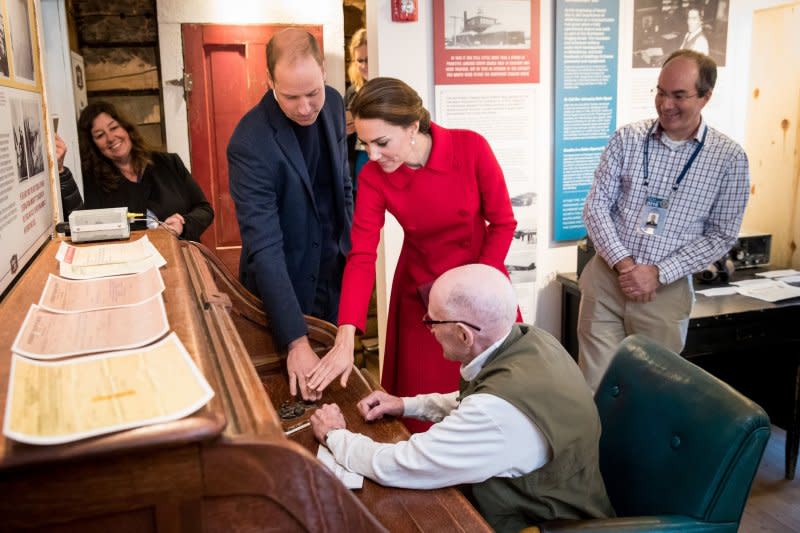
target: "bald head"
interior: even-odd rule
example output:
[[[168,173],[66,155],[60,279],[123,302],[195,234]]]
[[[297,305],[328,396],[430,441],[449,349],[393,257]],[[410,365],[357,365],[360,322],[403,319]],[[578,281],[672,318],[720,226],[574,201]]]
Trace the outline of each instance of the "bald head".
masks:
[[[510,282],[506,276],[495,268],[482,264],[469,264],[449,270],[437,279],[431,289],[429,310],[435,307],[436,318],[467,321],[480,327],[481,331],[476,333],[477,337],[482,340],[481,344],[490,345],[508,333],[516,318],[517,303],[515,294]]]
[[[285,62],[291,64],[301,59],[311,56],[322,69],[323,65],[323,56],[315,38],[306,30],[299,28],[287,28],[275,34],[270,40],[266,49],[267,68],[271,79],[275,80],[275,69],[277,64]]]

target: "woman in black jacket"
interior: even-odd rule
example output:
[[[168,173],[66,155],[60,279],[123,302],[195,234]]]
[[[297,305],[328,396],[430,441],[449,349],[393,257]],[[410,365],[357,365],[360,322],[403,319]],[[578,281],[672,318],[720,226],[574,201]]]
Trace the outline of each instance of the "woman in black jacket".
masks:
[[[80,195],[69,171],[63,167],[63,154],[58,154],[64,218],[75,208],[91,209],[117,207],[127,207],[130,212],[146,213],[148,219],[161,221],[178,235],[189,240],[199,240],[200,236],[213,220],[214,213],[204,194],[177,154],[158,152],[149,148],[133,124],[117,111],[111,103],[97,101],[83,109],[78,123],[81,163],[84,182],[83,202],[80,206]]]

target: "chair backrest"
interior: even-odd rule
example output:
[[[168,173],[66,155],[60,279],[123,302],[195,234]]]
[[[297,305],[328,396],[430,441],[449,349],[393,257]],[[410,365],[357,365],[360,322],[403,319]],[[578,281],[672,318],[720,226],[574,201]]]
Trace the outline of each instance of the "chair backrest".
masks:
[[[601,469],[611,502],[619,516],[631,516],[677,514],[708,522],[739,522],[753,480],[770,434],[769,420],[762,408],[721,381],[674,353],[643,336],[635,335],[626,339],[619,348],[595,395],[595,399],[603,427],[600,448]]]

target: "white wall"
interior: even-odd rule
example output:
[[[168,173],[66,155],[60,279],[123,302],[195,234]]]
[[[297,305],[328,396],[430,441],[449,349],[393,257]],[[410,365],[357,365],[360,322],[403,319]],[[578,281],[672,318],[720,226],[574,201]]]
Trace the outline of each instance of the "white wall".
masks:
[[[41,36],[44,42],[42,55],[48,112],[50,116],[59,115],[59,125],[58,132],[68,147],[64,163],[71,171],[82,194],[82,178],[78,144],[77,120],[73,90],[72,71],[67,25],[67,15],[63,0],[41,0],[42,27]],[[56,202],[56,209],[60,216],[60,202]]]
[[[537,253],[538,287],[536,324],[556,335],[560,336],[560,285],[554,280],[557,272],[575,272],[577,259],[574,243],[556,243],[548,241],[552,228],[553,112],[553,1],[541,0],[540,84],[536,91],[536,137],[534,145],[536,165],[533,173],[538,193],[537,205],[541,207],[539,222],[540,248]],[[389,2],[373,0],[367,2],[367,25],[369,38],[370,76],[389,76],[401,78],[417,90],[434,116],[433,99],[433,85],[432,0],[419,0],[419,21],[414,23],[393,23],[390,19]],[[753,11],[790,2],[786,0],[731,0],[730,5],[726,67],[721,69],[718,89],[714,95],[717,107],[711,123],[742,144],[747,123],[745,110],[748,97],[750,50]],[[388,224],[384,233],[386,270],[382,277],[379,272],[379,285],[389,286],[402,240],[402,230],[393,222]],[[625,120],[625,108],[630,90],[627,86],[631,70],[628,62],[621,60],[619,67],[619,120]],[[620,0],[620,35],[631,36],[634,0]],[[620,58],[630,58],[632,45],[629,37],[622,39],[619,49]],[[379,293],[379,314],[385,312],[381,298]]]
[[[183,50],[181,32],[181,23],[234,24],[263,24],[274,23],[297,24],[323,24],[323,35],[328,83],[343,94],[345,86],[343,9],[341,0],[238,0],[234,1],[204,0],[187,1],[183,0],[157,0],[157,12],[167,149],[180,155],[186,164],[190,167],[190,157],[187,112],[182,88],[164,83],[169,80],[183,78]]]

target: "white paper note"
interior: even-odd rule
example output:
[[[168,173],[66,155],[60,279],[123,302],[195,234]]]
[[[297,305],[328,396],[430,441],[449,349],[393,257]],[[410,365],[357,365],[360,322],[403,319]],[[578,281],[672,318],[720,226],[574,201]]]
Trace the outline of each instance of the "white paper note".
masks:
[[[744,288],[740,288],[739,292],[743,295],[770,302],[774,302],[794,298],[800,298],[800,287],[796,287],[783,283],[776,283],[771,286],[756,286]]]
[[[787,276],[791,276],[795,275],[800,274],[797,270],[791,269],[785,269],[781,270],[775,270],[764,272],[760,272],[754,275],[767,278],[782,278]]]
[[[736,286],[729,286],[727,287],[721,287],[705,289],[696,291],[697,294],[701,294],[710,297],[729,295],[737,294],[738,290]]]
[[[137,305],[161,294],[165,287],[158,268],[152,267],[143,273],[87,280],[70,280],[50,274],[39,302],[40,308],[57,313],[70,313]]]
[[[13,354],[3,431],[8,438],[31,444],[46,445],[64,443],[121,430],[180,419],[198,410],[214,396],[213,391],[174,332],[162,341],[149,347],[123,352],[117,352],[53,362],[34,361]]]
[[[63,277],[71,279],[91,279],[112,276],[132,274],[143,272],[153,267],[157,268],[166,265],[166,261],[146,236],[138,240],[130,243],[76,247],[62,242],[56,255],[59,262],[59,274]]]
[[[132,348],[146,345],[164,336],[170,330],[162,298],[160,295],[155,298],[134,306],[66,314],[49,312],[34,304],[29,310],[12,347],[14,353],[37,359],[54,359],[76,355]]]

